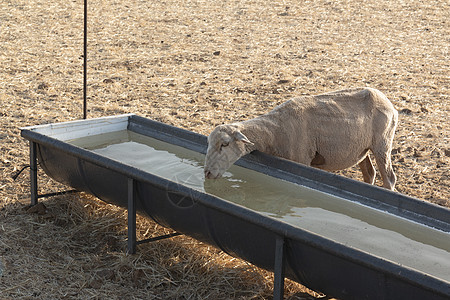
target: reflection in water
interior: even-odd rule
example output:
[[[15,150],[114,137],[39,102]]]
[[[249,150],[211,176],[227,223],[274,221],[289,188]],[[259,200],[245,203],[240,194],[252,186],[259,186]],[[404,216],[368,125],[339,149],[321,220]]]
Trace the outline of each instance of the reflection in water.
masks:
[[[281,218],[287,215],[295,214],[294,207],[308,207],[318,205],[307,200],[309,195],[308,190],[304,189],[292,188],[297,186],[287,182],[256,172],[252,172],[252,176],[248,176],[249,171],[240,167],[232,167],[230,171],[225,173],[222,178],[214,180],[208,180],[204,181],[204,189],[206,192],[227,200],[241,205],[256,211],[264,213],[272,217]]]
[[[264,174],[233,165],[219,180],[205,180],[203,172],[204,155],[193,151],[128,131],[121,131],[98,136],[92,136],[70,141],[72,144],[91,150],[102,155],[200,191],[208,193],[292,225],[347,245],[417,269],[450,281],[450,234],[439,231],[389,214],[363,205],[275,178]]]

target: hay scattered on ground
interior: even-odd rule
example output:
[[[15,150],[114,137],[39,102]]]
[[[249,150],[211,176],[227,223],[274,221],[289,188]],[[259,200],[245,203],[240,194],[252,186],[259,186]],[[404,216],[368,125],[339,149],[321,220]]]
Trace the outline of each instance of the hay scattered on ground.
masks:
[[[400,112],[400,122],[394,144],[393,162],[398,178],[398,191],[450,208],[450,181],[449,65],[450,7],[446,1],[297,1],[174,1],[105,1],[91,0],[89,4],[89,118],[130,112],[205,134],[218,124],[251,118],[267,111],[290,97],[358,86],[372,86],[384,92]],[[25,172],[14,182],[10,176],[28,162],[28,148],[19,131],[20,126],[78,119],[82,117],[82,1],[9,0],[0,2],[0,148],[0,297],[7,299],[26,298],[55,299],[73,298],[144,299],[265,299],[271,296],[272,275],[209,246],[183,236],[139,247],[137,256],[124,255],[126,232],[125,211],[84,194],[60,196],[44,200],[44,206],[34,212],[25,210],[29,197],[28,176]],[[139,238],[155,236],[171,232],[144,218],[139,218]],[[307,299],[321,296],[289,281],[285,291],[290,299]],[[42,193],[66,188],[41,174],[38,184]],[[355,168],[340,173],[360,180],[359,171]]]

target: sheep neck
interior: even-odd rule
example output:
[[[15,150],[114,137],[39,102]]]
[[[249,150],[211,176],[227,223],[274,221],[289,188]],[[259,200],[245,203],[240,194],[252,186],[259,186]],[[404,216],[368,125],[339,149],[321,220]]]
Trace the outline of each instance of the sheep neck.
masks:
[[[273,146],[276,145],[277,136],[283,135],[280,130],[280,126],[272,119],[269,119],[264,115],[257,118],[242,122],[240,127],[241,132],[254,144],[252,145],[248,145],[247,148],[248,152],[256,150],[270,154],[277,154]]]

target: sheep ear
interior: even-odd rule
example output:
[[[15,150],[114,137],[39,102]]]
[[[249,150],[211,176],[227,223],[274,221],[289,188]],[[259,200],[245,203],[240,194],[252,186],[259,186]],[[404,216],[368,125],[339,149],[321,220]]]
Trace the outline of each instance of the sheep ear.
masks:
[[[253,145],[253,143],[249,140],[248,139],[245,135],[238,131],[236,131],[235,136],[236,140],[244,142],[246,144]]]

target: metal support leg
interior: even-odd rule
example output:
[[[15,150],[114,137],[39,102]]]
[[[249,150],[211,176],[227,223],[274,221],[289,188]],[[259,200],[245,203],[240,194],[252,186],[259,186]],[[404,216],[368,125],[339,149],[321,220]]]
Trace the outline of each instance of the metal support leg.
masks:
[[[277,236],[276,240],[275,253],[274,276],[274,283],[273,300],[279,300],[283,299],[284,289],[284,280],[285,276],[284,272],[285,266],[285,242],[284,237]]]
[[[31,141],[30,142],[30,177],[31,197],[31,205],[33,206],[37,204],[38,202],[37,180],[37,159],[36,155],[37,147],[35,142]]]
[[[134,179],[129,178],[128,181],[128,253],[131,254],[135,254],[136,252],[136,209],[135,188],[135,184]]]
[[[136,185],[134,179],[129,178],[128,181],[128,241],[127,245],[128,249],[128,254],[135,254],[137,249],[137,245],[145,243],[153,242],[181,235],[182,234],[176,232],[168,234],[139,241],[137,241],[136,230],[136,191],[135,193]]]

